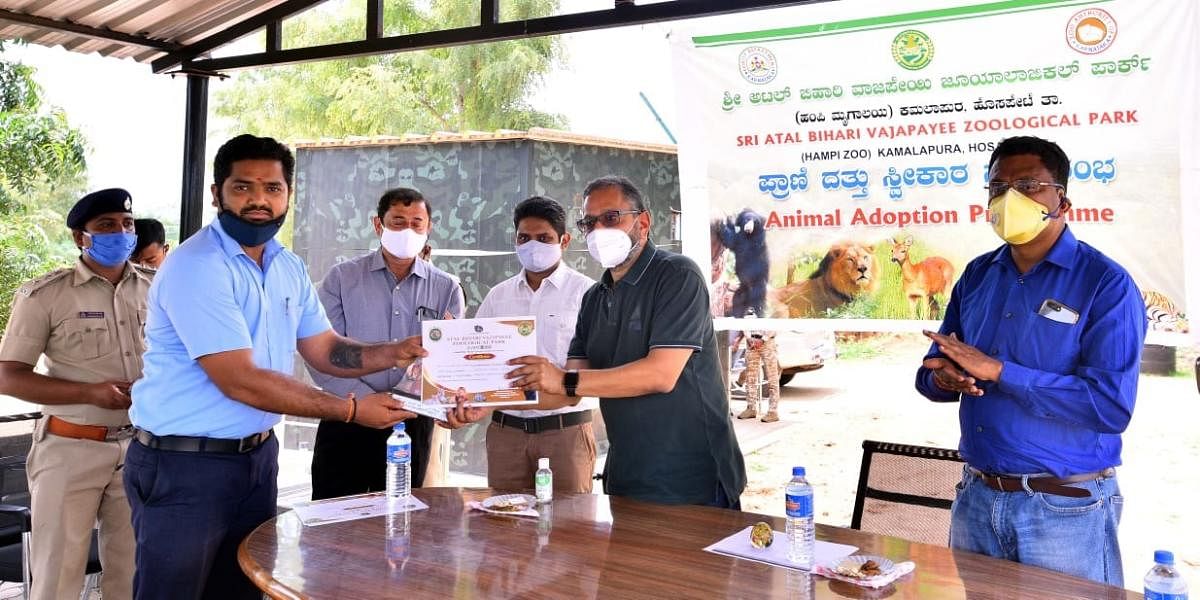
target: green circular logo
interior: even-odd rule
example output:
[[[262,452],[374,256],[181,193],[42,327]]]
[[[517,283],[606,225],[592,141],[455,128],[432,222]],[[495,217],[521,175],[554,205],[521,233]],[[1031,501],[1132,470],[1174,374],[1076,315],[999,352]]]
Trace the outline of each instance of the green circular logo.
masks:
[[[929,65],[934,56],[934,44],[929,36],[919,30],[903,30],[893,40],[891,48],[894,60],[902,67],[909,70],[919,70]]]
[[[429,331],[429,339],[436,342],[442,338],[442,333],[439,328],[434,328]]]
[[[532,333],[533,329],[533,323],[527,322],[521,322],[518,328],[518,333],[522,336],[527,336]]]

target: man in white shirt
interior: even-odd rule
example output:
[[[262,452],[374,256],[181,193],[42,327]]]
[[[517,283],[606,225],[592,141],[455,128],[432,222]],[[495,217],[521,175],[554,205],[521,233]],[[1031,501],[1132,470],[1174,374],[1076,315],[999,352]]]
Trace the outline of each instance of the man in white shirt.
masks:
[[[514,210],[517,256],[523,268],[518,274],[494,286],[483,301],[475,316],[479,318],[532,315],[537,318],[537,353],[561,366],[565,364],[583,294],[596,282],[562,263],[562,255],[572,238],[566,231],[566,212],[557,201],[535,195],[519,203]],[[514,490],[532,487],[539,457],[548,457],[554,474],[555,491],[591,493],[596,447],[591,421],[596,402],[595,398],[585,398],[576,405],[548,410],[498,410],[493,413],[486,439],[489,487]],[[560,406],[572,400],[543,393],[539,407]]]

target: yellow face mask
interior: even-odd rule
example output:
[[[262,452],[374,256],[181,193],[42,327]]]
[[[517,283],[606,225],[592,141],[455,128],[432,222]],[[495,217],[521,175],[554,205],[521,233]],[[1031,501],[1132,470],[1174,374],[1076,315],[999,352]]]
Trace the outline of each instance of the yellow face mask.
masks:
[[[1045,207],[1027,196],[1010,187],[1006,193],[989,201],[990,222],[997,235],[1009,244],[1020,245],[1031,241],[1049,225],[1050,214],[1046,212]]]

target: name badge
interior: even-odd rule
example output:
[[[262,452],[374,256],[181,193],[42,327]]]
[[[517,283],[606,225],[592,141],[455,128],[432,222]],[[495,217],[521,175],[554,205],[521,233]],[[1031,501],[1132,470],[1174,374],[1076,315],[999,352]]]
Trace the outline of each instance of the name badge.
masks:
[[[1066,324],[1076,324],[1079,319],[1079,315],[1077,311],[1053,299],[1045,299],[1038,311],[1038,315],[1053,321]]]
[[[82,311],[78,313],[78,319],[105,319],[105,313],[101,311],[100,312]]]

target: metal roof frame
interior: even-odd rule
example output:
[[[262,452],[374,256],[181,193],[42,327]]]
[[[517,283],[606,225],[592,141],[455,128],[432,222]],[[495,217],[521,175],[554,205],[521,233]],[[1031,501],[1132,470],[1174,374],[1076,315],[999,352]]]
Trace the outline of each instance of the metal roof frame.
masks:
[[[93,27],[66,20],[57,20],[0,8],[0,20],[18,23],[80,35],[85,37],[172,52],[180,50],[183,46],[171,42],[104,28]]]
[[[161,39],[151,31],[134,33],[82,23],[88,18],[107,11],[118,13],[135,12],[146,0],[100,0],[87,6],[79,18],[48,18],[25,8],[53,6],[57,0],[42,0],[36,3],[0,0],[0,21],[30,26],[34,31],[31,41],[40,42],[47,34],[73,34],[77,39],[111,41],[121,53],[150,61],[154,73],[181,73],[187,76],[183,178],[182,184],[180,238],[185,239],[200,228],[204,197],[205,148],[207,121],[208,79],[229,70],[262,67],[527,38],[818,3],[836,0],[675,0],[637,6],[633,0],[614,0],[614,8],[512,21],[499,20],[500,0],[479,0],[479,25],[395,36],[383,36],[384,0],[366,0],[366,26],[361,40],[284,50],[281,46],[283,21],[318,5],[324,0],[251,0],[222,7],[229,13],[213,33],[184,43],[179,39]],[[262,52],[215,58],[209,56],[213,50],[260,30],[266,30],[266,43]],[[167,17],[195,13],[197,5],[182,3]],[[79,43],[56,42],[75,50]],[[164,31],[178,24],[169,19]],[[142,48],[136,54],[129,48]]]
[[[155,72],[161,72],[182,64],[187,68],[213,72],[410,51],[450,46],[518,39],[717,15],[830,1],[826,0],[677,0],[644,5],[623,4],[607,9],[512,21],[499,21],[499,0],[480,0],[480,23],[474,26],[384,37],[382,27],[383,0],[367,0],[368,24],[362,40],[284,50],[280,49],[277,36],[261,53],[215,58],[201,58],[201,54],[253,31],[264,28],[277,29],[282,21],[272,13],[283,12],[291,5],[311,5],[319,3],[311,0],[291,0],[276,8],[246,20],[211,38],[188,46],[152,63]]]

